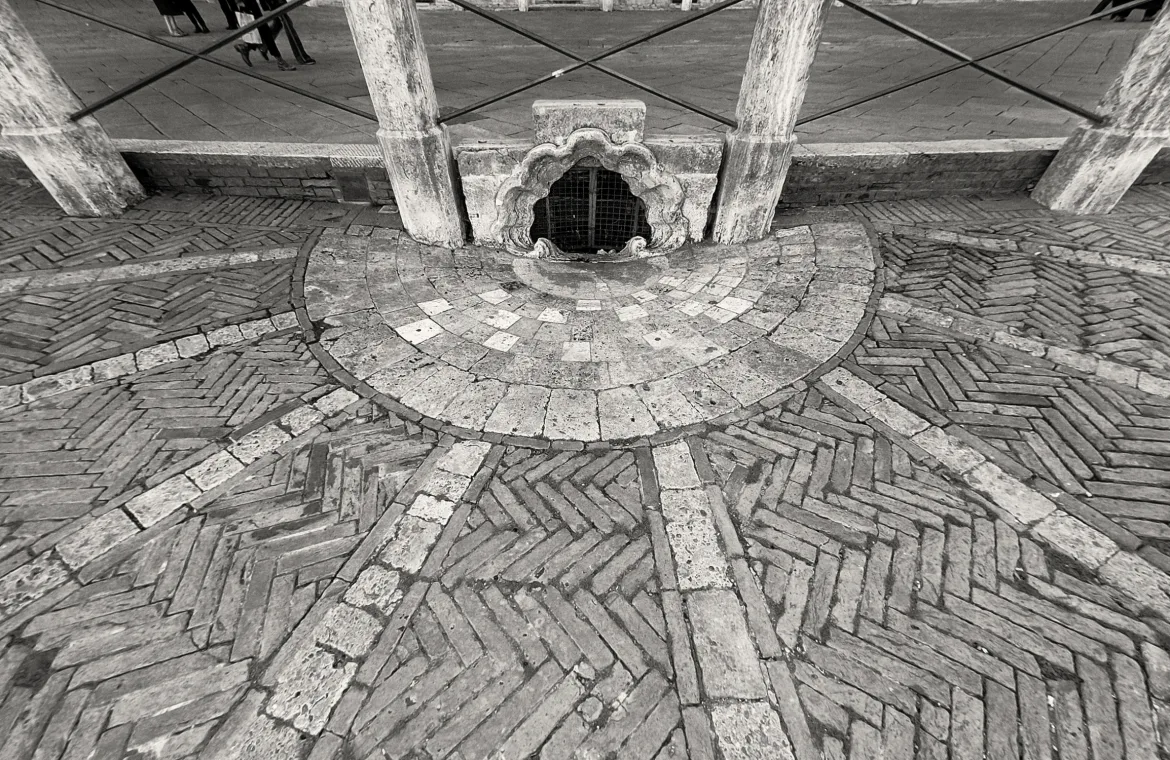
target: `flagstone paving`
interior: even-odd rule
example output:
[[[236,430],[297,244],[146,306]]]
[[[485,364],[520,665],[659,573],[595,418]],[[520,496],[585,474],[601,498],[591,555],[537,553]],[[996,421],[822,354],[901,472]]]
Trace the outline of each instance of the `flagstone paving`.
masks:
[[[116,220],[69,220],[36,188],[7,184],[0,198],[0,684],[0,758],[31,758],[859,758],[1142,758],[1164,757],[1170,722],[1170,375],[1166,321],[1170,190],[1143,186],[1108,217],[1055,216],[1021,196],[889,202],[790,211],[767,240],[730,250],[701,245],[661,259],[588,265],[514,258],[483,249],[435,250],[410,242],[390,215],[333,204],[157,195]],[[586,372],[513,377],[506,368],[539,360],[549,367],[593,366]],[[633,417],[641,428],[607,428],[607,392],[622,400],[611,422]],[[719,392],[726,408],[706,419],[696,401]],[[664,332],[688,337],[654,349],[644,336]],[[671,407],[645,394],[669,380]],[[797,373],[767,358],[804,356]],[[404,382],[378,390],[397,367]],[[645,377],[612,374],[623,363]]]

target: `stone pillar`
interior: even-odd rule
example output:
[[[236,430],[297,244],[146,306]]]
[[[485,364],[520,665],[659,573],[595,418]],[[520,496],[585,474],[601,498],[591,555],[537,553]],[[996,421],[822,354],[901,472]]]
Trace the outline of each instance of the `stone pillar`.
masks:
[[[438,123],[439,110],[414,0],[345,0],[345,9],[380,126],[377,133],[397,204],[406,230],[415,239],[430,244],[452,247],[464,245],[464,235],[449,139],[446,129]]]
[[[111,216],[119,214],[146,194],[102,127],[92,116],[71,123],[67,116],[83,106],[55,71],[7,0],[0,0],[0,136],[11,146],[66,213],[72,216]]]
[[[714,239],[722,243],[739,243],[763,237],[771,224],[789,166],[795,139],[792,131],[806,91],[810,68],[820,38],[825,10],[830,0],[761,0],[737,108],[738,128],[728,135],[716,204]]]
[[[1107,213],[1114,207],[1162,147],[1170,145],[1170,12],[1161,13],[1139,41],[1129,60],[1096,109],[1107,118],[1103,124],[1082,126],[1068,139],[1033,191],[1032,199],[1054,210],[1085,214]]]

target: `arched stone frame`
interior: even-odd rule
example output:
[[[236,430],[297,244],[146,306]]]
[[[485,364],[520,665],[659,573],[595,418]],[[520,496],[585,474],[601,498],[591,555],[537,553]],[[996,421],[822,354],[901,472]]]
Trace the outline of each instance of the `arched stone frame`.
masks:
[[[500,188],[496,196],[497,218],[495,239],[501,241],[510,252],[534,257],[534,244],[529,235],[534,219],[533,204],[547,195],[553,183],[582,158],[593,157],[604,167],[621,175],[634,195],[644,202],[651,231],[650,245],[637,251],[637,255],[646,256],[666,253],[679,247],[688,239],[688,222],[683,213],[684,190],[678,178],[665,170],[645,145],[635,142],[616,144],[600,129],[584,128],[572,132],[561,146],[546,142],[530,150]]]

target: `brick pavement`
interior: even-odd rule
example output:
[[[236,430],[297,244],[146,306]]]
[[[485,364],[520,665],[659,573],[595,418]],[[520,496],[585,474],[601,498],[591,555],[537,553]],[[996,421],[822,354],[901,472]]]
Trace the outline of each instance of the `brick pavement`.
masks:
[[[365,389],[334,362],[329,321],[309,319],[300,281],[328,252],[398,240],[394,216],[307,202],[157,195],[118,221],[122,233],[88,241],[37,190],[5,186],[0,301],[6,328],[0,422],[0,750],[2,758],[609,758],[1159,758],[1170,726],[1170,559],[1166,558],[1170,389],[1165,366],[1165,239],[1170,193],[1139,187],[1110,217],[1062,218],[1021,197],[936,199],[795,210],[778,219],[777,247],[805,245],[828,257],[843,244],[839,230],[865,228],[879,260],[874,290],[848,339],[804,379],[788,382],[761,366],[780,396],[703,425],[655,416],[655,436],[584,443],[458,429]],[[412,294],[453,271],[407,252],[398,278]],[[607,264],[581,279],[529,280],[525,299],[608,281]],[[760,303],[721,323],[719,311],[686,316],[726,330],[766,310]],[[459,282],[496,289],[495,263]],[[803,334],[831,342],[834,324],[803,322]],[[714,376],[732,399],[737,378]]]
[[[306,142],[372,142],[374,123],[205,63],[195,65],[99,113],[99,119],[115,137]],[[805,142],[851,142],[1059,136],[1069,134],[1079,119],[979,74],[960,71],[798,129]],[[455,109],[562,67],[566,59],[467,13],[423,12],[421,16],[441,107]],[[733,115],[754,14],[733,9],[615,57],[610,64],[629,75],[724,114]],[[950,61],[840,6],[832,9],[811,77],[805,109],[806,115],[913,77]],[[22,0],[17,9],[64,78],[88,103],[172,61],[176,53]],[[994,64],[1030,83],[1092,108],[1128,55],[1143,26],[1097,23],[993,59]],[[882,10],[968,52],[984,52],[1087,14],[1092,3],[1046,2],[887,7]],[[638,97],[648,101],[648,128],[683,133],[712,129],[712,122],[597,74],[575,72],[531,92],[462,119],[464,126],[512,136],[526,135],[531,127],[529,109],[532,97]],[[302,37],[319,64],[288,73],[264,70],[301,87],[369,109],[369,99],[343,13],[340,8],[308,8],[297,11]],[[593,52],[677,18],[673,12],[601,13],[553,10],[508,17],[582,52]],[[151,8],[124,0],[85,0],[84,8],[135,28],[162,33],[161,22]],[[223,26],[215,5],[199,5],[215,33]],[[232,50],[216,54],[228,62],[241,63]],[[207,41],[194,35],[179,42],[188,46]]]

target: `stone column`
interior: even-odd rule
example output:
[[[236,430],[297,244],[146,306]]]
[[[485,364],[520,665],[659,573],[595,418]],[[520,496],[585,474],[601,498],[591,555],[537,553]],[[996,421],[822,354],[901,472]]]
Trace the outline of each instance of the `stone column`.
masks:
[[[820,38],[825,10],[830,0],[761,0],[737,107],[738,128],[728,135],[716,204],[714,240],[724,243],[739,243],[763,237],[770,226],[789,165],[795,140],[792,131],[806,91],[810,68]]]
[[[438,124],[439,110],[414,0],[345,0],[345,9],[380,126],[377,134],[397,203],[406,231],[417,240],[430,244],[454,247],[464,245],[464,235],[449,138],[445,128]]]
[[[1163,146],[1170,146],[1170,12],[1162,12],[1139,41],[1132,55],[1096,109],[1107,118],[1102,125],[1080,126],[1064,145],[1033,191],[1032,198],[1051,209],[1082,214],[1108,213],[1113,208]]]
[[[72,123],[67,116],[83,106],[55,71],[7,0],[0,0],[0,136],[11,146],[66,213],[72,216],[110,216],[119,214],[145,195],[143,189],[99,123],[91,116]]]

